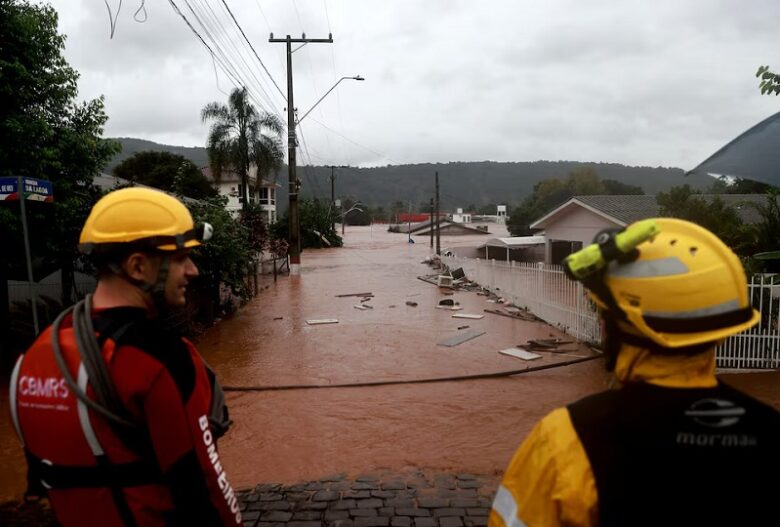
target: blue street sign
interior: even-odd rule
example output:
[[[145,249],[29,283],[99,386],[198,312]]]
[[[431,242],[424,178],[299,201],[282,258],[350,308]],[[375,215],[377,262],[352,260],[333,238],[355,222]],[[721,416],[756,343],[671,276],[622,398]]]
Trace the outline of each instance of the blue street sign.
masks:
[[[53,202],[53,187],[51,181],[25,177],[21,179],[24,189],[25,198],[29,201]],[[19,200],[18,183],[19,178],[15,177],[5,177],[0,179],[0,201],[12,201]]]

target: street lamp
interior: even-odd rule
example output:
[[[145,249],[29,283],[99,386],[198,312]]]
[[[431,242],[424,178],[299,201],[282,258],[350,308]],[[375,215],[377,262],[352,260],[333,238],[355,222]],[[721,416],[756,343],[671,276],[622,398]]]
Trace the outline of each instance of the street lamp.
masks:
[[[359,208],[360,203],[359,202],[355,204],[351,207],[351,208],[341,214],[342,222],[342,237],[344,236],[345,228],[346,215],[350,212],[354,210],[358,210],[360,212],[364,212],[363,209]]]
[[[299,274],[300,258],[300,222],[298,204],[298,193],[301,185],[296,173],[295,160],[295,149],[297,145],[296,130],[297,125],[341,82],[348,79],[361,81],[366,80],[359,75],[351,77],[342,77],[299,119],[295,118],[293,101],[291,69],[291,54],[290,45],[291,39],[287,38],[288,47],[288,170],[290,174],[289,212],[290,224],[290,274],[295,275]]]
[[[347,76],[340,78],[320,99],[306,112],[297,120],[296,124],[300,123],[325,97],[337,87],[339,83],[347,79],[361,81],[366,80],[361,75],[357,75],[351,77]]]

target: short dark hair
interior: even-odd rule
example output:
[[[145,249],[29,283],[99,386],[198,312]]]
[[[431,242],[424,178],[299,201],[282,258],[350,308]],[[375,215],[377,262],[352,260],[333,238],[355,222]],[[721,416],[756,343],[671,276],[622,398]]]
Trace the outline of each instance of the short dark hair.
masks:
[[[143,246],[131,244],[123,244],[123,246],[115,247],[110,250],[95,252],[90,255],[90,259],[96,269],[97,277],[99,279],[105,278],[117,274],[117,270],[128,257],[135,253],[143,253],[150,256],[158,255],[159,252],[149,248],[148,246]]]

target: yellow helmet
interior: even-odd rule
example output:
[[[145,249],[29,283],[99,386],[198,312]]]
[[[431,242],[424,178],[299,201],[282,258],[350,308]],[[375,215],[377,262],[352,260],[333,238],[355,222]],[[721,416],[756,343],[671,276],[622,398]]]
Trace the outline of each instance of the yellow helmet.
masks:
[[[133,187],[110,192],[100,199],[92,209],[81,232],[79,243],[79,250],[86,254],[90,254],[133,244],[163,251],[173,251],[199,245],[211,237],[212,229],[208,223],[196,227],[189,211],[179,200],[163,192],[147,188]]]
[[[665,218],[654,219],[660,232],[650,239],[637,246],[638,256],[635,260],[627,262],[612,261],[607,264],[603,276],[604,287],[591,288],[591,296],[598,305],[609,312],[618,310],[617,319],[628,323],[628,330],[665,348],[680,348],[713,342],[748,329],[759,321],[760,314],[751,307],[744,270],[737,256],[714,234],[698,225],[684,220]]]

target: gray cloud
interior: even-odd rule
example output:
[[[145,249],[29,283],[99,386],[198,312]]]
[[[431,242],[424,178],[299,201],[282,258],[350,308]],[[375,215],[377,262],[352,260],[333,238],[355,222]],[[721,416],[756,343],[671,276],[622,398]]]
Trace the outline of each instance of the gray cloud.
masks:
[[[780,2],[770,0],[729,1],[661,0],[653,2],[497,0],[486,4],[464,1],[294,0],[227,1],[278,85],[285,90],[284,45],[268,43],[268,34],[321,37],[332,31],[335,44],[309,44],[294,54],[295,102],[300,114],[308,109],[342,76],[365,75],[366,82],[343,81],[304,122],[305,148],[298,159],[319,164],[377,164],[461,160],[526,161],[540,159],[563,159],[691,168],[731,138],[780,108],[778,99],[760,96],[753,75],[759,64],[769,63],[780,69],[776,21],[780,16]],[[146,2],[149,18],[143,25],[131,20],[140,0],[124,2],[113,41],[108,38],[108,17],[102,2],[55,0],[63,32],[68,34],[66,57],[81,72],[80,93],[85,99],[104,94],[110,119],[106,130],[109,135],[135,136],[173,144],[203,145],[208,128],[198,119],[201,107],[212,100],[224,101],[233,81],[222,71],[216,75],[209,54],[166,2]],[[236,32],[219,2],[188,0],[220,40],[262,107],[281,116],[285,103]],[[196,22],[183,0],[175,0],[190,20]]]

